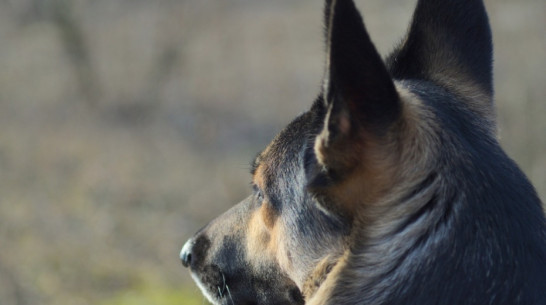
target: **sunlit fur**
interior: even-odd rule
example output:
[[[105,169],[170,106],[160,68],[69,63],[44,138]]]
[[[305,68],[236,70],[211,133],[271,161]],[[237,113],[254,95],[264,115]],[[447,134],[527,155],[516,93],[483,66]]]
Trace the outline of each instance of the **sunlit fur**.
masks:
[[[326,69],[322,91],[310,109],[287,125],[252,163],[252,182],[254,193],[199,231],[182,249],[181,258],[208,299],[214,304],[263,305],[281,304],[312,305],[448,305],[455,304],[476,305],[491,304],[536,305],[546,304],[546,219],[536,192],[516,165],[504,152],[497,141],[493,91],[491,33],[482,0],[419,0],[408,35],[384,63],[365,29],[360,13],[351,0],[327,0],[325,5]]]

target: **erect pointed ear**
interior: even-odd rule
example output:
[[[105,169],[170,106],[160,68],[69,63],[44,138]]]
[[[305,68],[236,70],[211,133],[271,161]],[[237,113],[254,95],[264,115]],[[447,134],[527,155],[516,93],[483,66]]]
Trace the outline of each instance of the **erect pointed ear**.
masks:
[[[492,38],[487,14],[482,0],[419,0],[413,18],[409,32],[400,47],[386,60],[393,77],[402,79],[407,78],[430,80],[439,84],[469,100],[472,107],[482,112],[491,110],[493,90],[492,69]]]
[[[365,146],[370,139],[378,139],[385,136],[390,127],[399,117],[401,110],[400,102],[393,82],[381,58],[371,40],[364,26],[363,21],[352,0],[331,0],[326,3],[327,67],[324,83],[323,100],[327,109],[323,129],[315,141],[315,152],[318,162],[331,174],[341,176],[346,169],[353,167],[360,157],[359,148]]]

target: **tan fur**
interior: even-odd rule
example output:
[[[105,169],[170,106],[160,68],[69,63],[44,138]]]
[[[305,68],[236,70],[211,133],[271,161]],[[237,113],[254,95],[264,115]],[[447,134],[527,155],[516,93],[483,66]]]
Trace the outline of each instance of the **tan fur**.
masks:
[[[252,215],[248,223],[246,237],[246,247],[250,262],[251,261],[257,262],[257,265],[268,266],[277,262],[283,271],[289,272],[292,266],[290,259],[283,243],[284,237],[282,226],[277,223],[278,214],[267,199],[264,199],[259,208]],[[253,181],[263,190],[265,186],[266,176],[264,172],[266,168],[265,164],[260,164],[257,169]]]
[[[283,248],[281,244],[282,238],[282,233],[280,227],[275,224],[269,223],[269,220],[263,215],[267,215],[268,204],[265,204],[254,212],[249,221],[246,234],[246,247],[248,256],[251,261],[256,261],[266,265],[270,265],[273,262],[277,261],[278,252]]]
[[[254,184],[260,188],[261,190],[265,189],[267,176],[266,178],[266,166],[262,163],[260,163],[256,169],[252,180]],[[261,156],[263,155],[262,153]]]
[[[473,161],[473,148],[463,144],[474,144],[474,131],[497,136],[490,71],[490,54],[474,53],[474,48],[457,48],[457,43],[481,29],[467,18],[457,18],[465,28],[459,33],[452,28],[453,20],[444,26],[435,13],[441,5],[419,1],[415,21],[401,47],[392,54],[385,66],[366,32],[353,1],[328,0],[326,4],[327,60],[322,94],[311,109],[287,126],[258,157],[253,165],[253,183],[260,191],[241,202],[237,215],[227,214],[238,231],[231,235],[242,240],[237,255],[222,250],[221,262],[230,265],[230,256],[243,257],[243,271],[236,269],[257,293],[242,296],[238,302],[269,304],[303,303],[303,296],[307,305],[372,304],[388,304],[398,301],[398,292],[409,291],[401,299],[423,293],[415,279],[437,275],[435,264],[431,273],[425,272],[435,257],[420,254],[451,246],[451,240],[439,240],[446,235],[456,236],[457,231],[437,234],[444,222],[451,221],[452,206],[466,194],[455,189]],[[490,33],[484,32],[476,48],[487,51]],[[222,223],[212,227],[214,236],[226,236],[223,231],[232,228]],[[275,290],[261,280],[287,284]],[[184,265],[189,265],[189,253],[181,253]],[[439,122],[452,113],[463,114],[462,121],[458,116]],[[224,239],[215,237],[215,246],[221,249]],[[447,278],[438,272],[439,285]],[[316,135],[317,130],[324,115],[322,130]],[[478,179],[465,187],[480,184]],[[446,8],[458,7],[454,2]],[[469,275],[462,273],[458,280]],[[314,139],[314,147],[307,146]],[[246,285],[238,291],[246,292]],[[443,297],[443,293],[430,301]]]
[[[308,276],[303,285],[302,292],[306,299],[313,297],[318,288],[319,288],[338,263],[340,259],[334,256],[327,256],[320,261],[316,266],[312,273]]]
[[[331,144],[327,127],[319,134],[315,143],[315,151],[318,157],[318,161],[326,168],[334,168],[348,173],[341,182],[327,190],[330,198],[341,206],[342,210],[352,213],[356,212],[357,207],[361,207],[380,201],[397,183],[407,181],[407,175],[416,175],[399,164],[406,164],[410,167],[419,168],[424,159],[433,154],[430,150],[434,148],[425,140],[431,137],[426,135],[435,123],[431,120],[432,114],[427,113],[421,105],[421,101],[402,86],[397,85],[403,109],[400,121],[392,127],[390,133],[383,138],[378,138],[365,130],[361,131],[358,139],[346,138]],[[326,120],[331,118],[327,113]]]
[[[327,275],[326,280],[323,280],[318,288],[314,287],[314,289],[306,292],[304,291],[306,299],[306,305],[319,305],[326,304],[326,302],[331,296],[333,291],[336,286],[336,280],[340,278],[340,273],[345,269],[347,260],[349,256],[349,251],[346,251],[344,255],[338,261],[331,271]]]
[[[351,260],[371,262],[382,258],[367,257],[365,252],[358,252],[359,243],[367,243],[388,236],[397,226],[407,213],[418,208],[432,192],[419,193],[419,200],[415,200],[403,205],[394,204],[410,192],[427,177],[434,165],[434,161],[436,143],[435,138],[437,127],[432,114],[427,111],[417,97],[398,84],[396,86],[402,102],[402,113],[400,121],[393,128],[396,137],[392,136],[381,144],[367,145],[367,150],[362,152],[361,159],[356,170],[344,182],[328,191],[339,203],[345,207],[349,206],[354,215],[353,231],[350,238],[351,247],[354,252],[346,252],[318,289],[306,304],[311,305],[327,304],[336,286],[344,279],[348,279],[352,282],[363,284],[371,275],[360,273],[354,270],[346,270],[346,263]]]
[[[262,203],[262,207],[260,209],[261,216],[264,223],[266,227],[270,230],[274,228],[278,215],[278,213],[272,208],[270,203],[266,201]]]

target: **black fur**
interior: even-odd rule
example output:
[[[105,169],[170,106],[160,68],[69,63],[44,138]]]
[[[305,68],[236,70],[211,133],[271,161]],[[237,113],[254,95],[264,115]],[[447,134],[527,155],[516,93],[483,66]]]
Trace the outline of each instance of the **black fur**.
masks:
[[[470,73],[473,81],[481,85],[491,96],[493,92],[492,64],[493,58],[492,36],[486,11],[482,0],[419,0],[408,35],[401,46],[390,55],[387,61],[391,74],[398,79],[412,79],[431,80],[431,74],[437,73],[441,74],[446,67],[443,63],[453,63],[466,73]]]
[[[491,106],[493,92],[491,32],[482,0],[419,0],[406,41],[383,63],[367,33],[359,13],[351,0],[327,0],[325,10],[328,59],[324,88],[311,109],[291,122],[252,163],[254,193],[198,232],[182,249],[181,258],[213,304],[269,305],[276,304],[341,305],[486,305],[546,305],[546,219],[539,199],[533,187],[514,162],[505,154],[491,130],[491,119],[484,110]],[[363,164],[368,147],[382,147],[378,162],[393,160],[385,169],[356,182],[364,188],[370,181],[396,167],[396,175],[385,180],[397,183],[373,202],[363,202],[359,196],[344,196],[346,182],[358,175],[348,175],[350,171],[366,171],[377,164]]]
[[[504,153],[496,139],[487,136],[480,119],[443,88],[425,81],[413,81],[405,83],[428,104],[437,117],[442,129],[439,139],[442,144],[435,171],[416,191],[429,184],[432,180],[440,179],[440,185],[431,200],[420,209],[409,215],[406,222],[396,230],[397,234],[410,231],[415,223],[427,221],[429,228],[399,247],[405,249],[403,255],[391,258],[386,255],[385,260],[396,259],[392,264],[397,267],[379,273],[375,278],[359,287],[358,295],[349,296],[343,286],[354,285],[348,277],[346,283],[340,283],[336,300],[324,304],[356,304],[415,305],[464,304],[468,305],[491,304],[546,304],[546,224],[540,200],[531,184],[513,161]],[[362,273],[376,273],[375,267],[357,262],[348,266]]]
[[[333,116],[339,115],[339,112],[344,110],[350,114],[352,126],[366,125],[364,127],[380,130],[396,120],[399,114],[400,107],[397,93],[390,75],[364,27],[362,19],[352,1],[336,1],[335,6],[330,9],[332,2],[327,0],[326,15],[326,31],[328,48],[329,64],[326,72],[328,76],[324,95],[326,104],[334,103]],[[329,126],[331,131],[336,133],[338,126]],[[336,123],[336,118],[332,117],[330,121]]]

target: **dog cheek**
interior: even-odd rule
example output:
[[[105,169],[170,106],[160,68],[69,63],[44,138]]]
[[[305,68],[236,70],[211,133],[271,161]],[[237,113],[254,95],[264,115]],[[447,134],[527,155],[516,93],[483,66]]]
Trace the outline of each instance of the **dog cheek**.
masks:
[[[249,221],[246,244],[246,249],[249,261],[253,264],[256,269],[267,269],[272,267],[284,274],[290,275],[292,268],[292,261],[290,253],[284,243],[286,239],[282,226],[279,222],[275,211],[265,203],[258,211],[254,212]]]
[[[262,213],[262,207],[252,213],[248,224],[246,236],[246,250],[248,258],[248,261],[255,262],[256,265],[265,263],[269,260],[271,260],[271,254],[268,249],[271,242],[271,235],[263,218]]]

